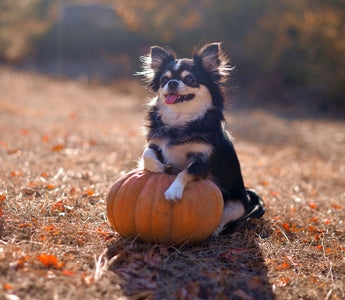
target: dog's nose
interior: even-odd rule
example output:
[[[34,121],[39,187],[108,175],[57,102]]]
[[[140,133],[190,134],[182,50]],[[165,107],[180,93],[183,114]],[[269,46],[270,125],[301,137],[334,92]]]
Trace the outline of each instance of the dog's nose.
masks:
[[[169,89],[176,89],[178,86],[179,82],[177,80],[173,79],[169,81],[168,84]]]

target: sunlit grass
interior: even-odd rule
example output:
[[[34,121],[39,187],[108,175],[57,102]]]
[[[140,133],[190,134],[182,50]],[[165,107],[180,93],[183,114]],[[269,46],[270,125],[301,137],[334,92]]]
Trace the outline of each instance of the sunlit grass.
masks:
[[[278,299],[317,298],[340,299],[345,297],[344,285],[345,215],[344,183],[345,174],[343,148],[345,125],[341,122],[282,119],[264,112],[242,111],[227,115],[228,126],[235,138],[235,144],[241,163],[246,185],[257,190],[266,202],[267,212],[263,219],[240,225],[235,231],[207,241],[197,246],[177,248],[146,244],[124,240],[112,231],[107,221],[105,210],[106,195],[114,181],[125,172],[135,167],[143,149],[145,138],[142,134],[144,104],[148,96],[137,82],[118,82],[111,86],[87,85],[77,82],[51,79],[38,75],[18,73],[5,69],[0,69],[0,174],[0,231],[0,290],[7,298],[15,296],[26,299],[67,299],[96,298],[111,299],[125,295],[138,298],[182,298],[186,295],[204,298],[240,297],[271,298],[275,295]]]

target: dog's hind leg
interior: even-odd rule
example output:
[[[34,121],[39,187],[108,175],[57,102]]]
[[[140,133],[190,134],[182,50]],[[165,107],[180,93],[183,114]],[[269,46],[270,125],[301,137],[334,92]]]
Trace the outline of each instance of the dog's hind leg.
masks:
[[[235,221],[239,219],[243,216],[245,212],[245,208],[241,201],[237,200],[229,200],[225,202],[222,218],[219,225],[216,230],[215,229],[214,235],[218,235],[225,227],[229,222]]]

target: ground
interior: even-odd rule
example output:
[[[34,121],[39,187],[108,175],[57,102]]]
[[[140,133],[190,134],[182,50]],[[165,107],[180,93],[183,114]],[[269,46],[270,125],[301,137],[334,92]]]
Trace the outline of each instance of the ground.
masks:
[[[345,189],[345,123],[341,121],[285,118],[263,111],[230,109],[227,115],[227,127],[231,131],[241,164],[246,185],[256,190],[265,201],[267,211],[262,219],[242,223],[235,229],[217,237],[212,237],[199,245],[175,247],[148,244],[119,237],[108,224],[106,213],[106,198],[111,186],[121,175],[135,167],[142,152],[145,139],[142,133],[144,104],[149,96],[140,83],[124,81],[105,86],[78,81],[58,80],[34,74],[19,73],[2,67],[0,73],[0,284],[0,299],[254,299],[345,299],[345,293]]]

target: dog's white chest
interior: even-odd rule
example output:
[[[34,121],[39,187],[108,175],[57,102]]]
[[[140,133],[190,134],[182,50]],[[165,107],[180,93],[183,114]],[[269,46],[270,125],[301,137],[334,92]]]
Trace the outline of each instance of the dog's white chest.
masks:
[[[162,153],[166,163],[171,165],[178,170],[182,170],[186,168],[190,162],[190,154],[202,154],[210,156],[214,148],[209,144],[197,142],[192,142],[183,144],[171,145],[169,144],[169,140],[163,139],[165,140],[155,140],[154,143],[158,145],[162,151]]]

